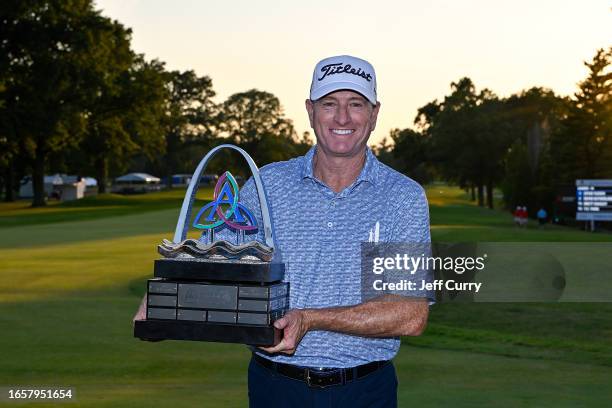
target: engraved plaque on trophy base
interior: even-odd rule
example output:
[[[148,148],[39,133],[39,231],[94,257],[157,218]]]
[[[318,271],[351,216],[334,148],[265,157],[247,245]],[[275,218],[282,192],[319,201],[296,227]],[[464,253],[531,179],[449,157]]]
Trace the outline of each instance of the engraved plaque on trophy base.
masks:
[[[256,345],[274,345],[280,340],[278,331],[272,326],[275,321],[283,316],[289,305],[289,284],[280,282],[262,283],[203,280],[195,280],[193,275],[189,275],[192,279],[173,279],[161,278],[149,279],[147,287],[147,319],[135,323],[135,336],[145,340],[160,340],[164,339],[232,342]],[[216,276],[226,278],[224,273]]]

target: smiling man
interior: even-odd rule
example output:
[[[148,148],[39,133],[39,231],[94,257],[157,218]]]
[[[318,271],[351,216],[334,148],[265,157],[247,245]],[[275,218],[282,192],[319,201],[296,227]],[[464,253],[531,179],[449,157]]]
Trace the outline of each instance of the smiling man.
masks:
[[[424,331],[428,315],[428,299],[434,295],[427,291],[385,294],[372,299],[364,299],[361,286],[361,242],[391,242],[430,243],[428,207],[423,189],[414,181],[379,162],[366,144],[375,126],[381,105],[377,99],[375,70],[366,60],[344,55],[325,59],[316,64],[306,109],[318,143],[304,156],[266,166],[261,170],[270,203],[277,243],[286,266],[285,279],[291,283],[290,311],[274,325],[283,331],[283,340],[275,347],[255,349],[249,368],[249,399],[251,407],[392,407],[397,405],[397,381],[392,361],[399,348],[399,336],[418,336]],[[255,188],[251,179],[243,188],[240,199],[249,207],[257,207]],[[420,271],[422,279],[432,279],[428,271]]]

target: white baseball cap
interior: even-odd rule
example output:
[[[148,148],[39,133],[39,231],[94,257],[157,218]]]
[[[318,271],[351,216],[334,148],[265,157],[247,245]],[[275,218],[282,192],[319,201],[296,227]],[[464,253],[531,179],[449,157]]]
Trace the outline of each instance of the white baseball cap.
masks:
[[[373,66],[368,62],[362,59],[346,55],[340,55],[323,59],[318,63],[314,69],[310,91],[310,99],[315,101],[332,92],[339,90],[352,90],[361,94],[375,106],[377,102],[376,77]]]

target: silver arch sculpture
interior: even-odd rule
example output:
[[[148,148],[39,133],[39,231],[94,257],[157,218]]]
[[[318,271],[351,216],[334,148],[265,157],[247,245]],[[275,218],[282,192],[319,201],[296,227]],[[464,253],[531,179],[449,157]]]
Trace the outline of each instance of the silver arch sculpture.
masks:
[[[229,144],[224,144],[216,147],[209,151],[206,155],[200,162],[197,167],[189,184],[181,209],[174,236],[173,242],[177,244],[183,241],[186,237],[193,204],[201,176],[207,164],[218,151],[225,148],[236,150],[244,157],[248,164],[252,174],[257,190],[263,221],[264,234],[265,244],[271,248],[275,249],[272,231],[272,226],[265,192],[258,167],[248,153],[239,147]]]

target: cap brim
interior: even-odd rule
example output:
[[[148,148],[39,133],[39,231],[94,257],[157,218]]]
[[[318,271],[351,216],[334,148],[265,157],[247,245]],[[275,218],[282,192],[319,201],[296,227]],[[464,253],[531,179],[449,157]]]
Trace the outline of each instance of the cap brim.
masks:
[[[319,87],[314,91],[310,93],[310,99],[315,101],[333,92],[341,90],[352,90],[359,93],[363,96],[375,106],[377,102],[375,96],[370,94],[372,92],[358,84],[351,82],[334,82]]]

